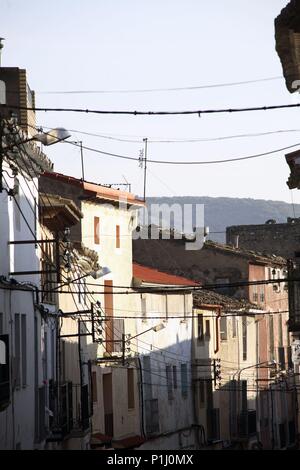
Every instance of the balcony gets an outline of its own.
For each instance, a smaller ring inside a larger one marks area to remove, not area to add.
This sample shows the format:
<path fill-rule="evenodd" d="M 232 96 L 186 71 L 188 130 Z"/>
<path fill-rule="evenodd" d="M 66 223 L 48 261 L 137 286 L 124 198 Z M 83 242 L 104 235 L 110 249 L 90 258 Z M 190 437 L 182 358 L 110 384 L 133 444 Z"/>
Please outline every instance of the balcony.
<path fill-rule="evenodd" d="M 49 408 L 52 412 L 49 422 L 50 435 L 47 439 L 48 442 L 55 442 L 62 441 L 67 438 L 76 427 L 77 422 L 77 418 L 74 414 L 73 404 L 74 394 L 74 388 L 77 397 L 77 387 L 71 382 L 66 382 L 58 386 L 58 384 L 50 380 L 49 389 Z M 83 413 L 81 413 L 80 422 L 80 428 L 83 430 L 86 426 L 86 421 Z"/>

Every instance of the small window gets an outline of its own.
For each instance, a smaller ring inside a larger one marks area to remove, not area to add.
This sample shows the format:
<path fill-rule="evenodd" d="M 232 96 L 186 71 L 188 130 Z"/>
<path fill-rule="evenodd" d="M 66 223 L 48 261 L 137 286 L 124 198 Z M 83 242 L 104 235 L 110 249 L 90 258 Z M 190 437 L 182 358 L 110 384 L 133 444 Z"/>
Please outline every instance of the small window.
<path fill-rule="evenodd" d="M 189 314 L 189 296 L 188 294 L 184 294 L 183 296 L 184 306 L 184 320 L 186 320 L 186 319 Z"/>
<path fill-rule="evenodd" d="M 265 299 L 265 293 L 264 286 L 261 286 L 260 293 L 260 302 L 263 303 L 264 303 Z"/>
<path fill-rule="evenodd" d="M 252 288 L 252 298 L 253 302 L 258 302 L 258 287 L 257 285 L 253 285 Z"/>
<path fill-rule="evenodd" d="M 120 248 L 120 225 L 116 225 L 116 248 Z"/>
<path fill-rule="evenodd" d="M 197 319 L 198 323 L 198 340 L 202 341 L 204 338 L 204 331 L 203 318 L 202 314 L 200 314 Z"/>
<path fill-rule="evenodd" d="M 205 320 L 205 336 L 208 340 L 210 337 L 210 320 Z"/>
<path fill-rule="evenodd" d="M 237 334 L 237 320 L 235 316 L 233 316 L 232 319 L 232 337 L 235 338 Z"/>
<path fill-rule="evenodd" d="M 173 383 L 174 389 L 177 389 L 177 368 L 174 364 L 173 369 Z"/>
<path fill-rule="evenodd" d="M 165 314 L 166 316 L 165 321 L 169 320 L 168 319 L 168 296 L 169 295 L 165 294 Z"/>
<path fill-rule="evenodd" d="M 226 316 L 222 316 L 220 320 L 220 335 L 221 341 L 223 341 L 227 340 L 227 318 Z"/>
<path fill-rule="evenodd" d="M 133 409 L 135 408 L 134 389 L 134 369 L 130 368 L 128 368 L 127 371 L 127 376 L 128 396 L 128 409 Z"/>
<path fill-rule="evenodd" d="M 100 221 L 99 217 L 94 217 L 94 243 L 96 244 L 100 244 Z"/>
<path fill-rule="evenodd" d="M 142 319 L 144 322 L 147 318 L 147 309 L 146 298 L 146 294 L 141 294 L 141 307 Z"/>
<path fill-rule="evenodd" d="M 186 398 L 188 394 L 188 383 L 187 368 L 187 364 L 185 363 L 183 364 L 181 364 L 181 389 L 182 397 Z"/>

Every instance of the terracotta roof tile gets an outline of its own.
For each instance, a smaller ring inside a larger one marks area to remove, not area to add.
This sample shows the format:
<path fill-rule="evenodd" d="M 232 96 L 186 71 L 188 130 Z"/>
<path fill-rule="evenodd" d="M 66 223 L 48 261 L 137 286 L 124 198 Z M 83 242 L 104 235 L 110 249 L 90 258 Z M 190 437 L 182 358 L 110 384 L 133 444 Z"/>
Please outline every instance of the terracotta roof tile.
<path fill-rule="evenodd" d="M 133 263 L 133 276 L 146 283 L 166 285 L 191 286 L 199 286 L 199 284 L 184 277 L 169 274 L 135 263 Z"/>

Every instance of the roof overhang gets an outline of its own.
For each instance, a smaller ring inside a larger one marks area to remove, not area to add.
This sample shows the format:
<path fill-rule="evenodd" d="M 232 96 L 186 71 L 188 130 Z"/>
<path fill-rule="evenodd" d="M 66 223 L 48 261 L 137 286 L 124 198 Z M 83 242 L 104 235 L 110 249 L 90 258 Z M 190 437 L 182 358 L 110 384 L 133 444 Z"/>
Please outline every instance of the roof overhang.
<path fill-rule="evenodd" d="M 284 8 L 275 20 L 275 30 L 276 50 L 281 62 L 286 83 L 287 89 L 292 93 L 300 89 L 300 0 L 291 0 L 289 4 Z"/>
<path fill-rule="evenodd" d="M 65 227 L 69 227 L 77 224 L 83 216 L 81 212 L 73 202 L 72 200 L 57 195 L 41 193 L 40 194 L 41 197 L 39 202 L 40 210 L 40 215 L 42 219 L 44 224 L 47 228 L 53 232 L 62 231 Z"/>
<path fill-rule="evenodd" d="M 288 187 L 291 189 L 296 189 L 294 188 L 300 189 L 300 150 L 290 153 L 285 156 L 286 160 L 291 172 L 287 182 Z"/>

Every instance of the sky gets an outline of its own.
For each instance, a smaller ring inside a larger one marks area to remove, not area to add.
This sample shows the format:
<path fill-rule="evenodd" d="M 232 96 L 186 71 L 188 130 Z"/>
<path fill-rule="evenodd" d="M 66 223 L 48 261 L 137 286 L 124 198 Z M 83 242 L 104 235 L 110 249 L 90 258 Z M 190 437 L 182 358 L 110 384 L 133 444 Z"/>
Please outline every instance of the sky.
<path fill-rule="evenodd" d="M 253 0 L 249 2 L 237 0 L 216 0 L 212 2 L 201 0 L 44 0 L 1 0 L 0 36 L 5 38 L 1 66 L 26 68 L 29 85 L 36 93 L 36 107 L 72 107 L 88 109 L 144 111 L 205 109 L 290 104 L 300 101 L 299 93 L 291 95 L 285 87 L 279 58 L 275 50 L 274 19 L 288 2 L 284 0 Z M 233 114 L 181 116 L 130 116 L 37 112 L 37 124 L 46 128 L 64 127 L 72 131 L 71 141 L 82 141 L 83 145 L 104 151 L 138 158 L 144 146 L 143 138 L 148 138 L 148 158 L 156 160 L 217 160 L 257 154 L 300 143 L 300 109 L 295 109 Z M 269 156 L 231 163 L 199 165 L 171 165 L 148 163 L 147 196 L 183 196 L 240 197 L 275 200 L 300 203 L 300 192 L 296 190 L 291 193 L 286 184 L 289 172 L 284 156 L 287 150 Z M 143 195 L 143 172 L 137 162 L 98 154 L 84 150 L 85 179 L 99 183 L 111 184 L 131 182 L 133 193 Z M 53 160 L 56 171 L 81 178 L 80 149 L 64 142 L 46 149 L 47 155 Z M 273 77 L 277 79 L 250 84 L 177 91 L 127 92 L 123 90 L 136 90 L 193 87 L 246 81 Z M 177 140 L 217 138 L 241 134 L 261 133 L 286 129 L 294 132 L 211 141 L 183 142 Z M 102 91 L 102 93 L 58 94 L 48 92 L 73 91 Z M 99 134 L 103 137 L 89 136 L 80 132 Z M 178 142 L 151 142 L 156 140 L 174 140 Z"/>

